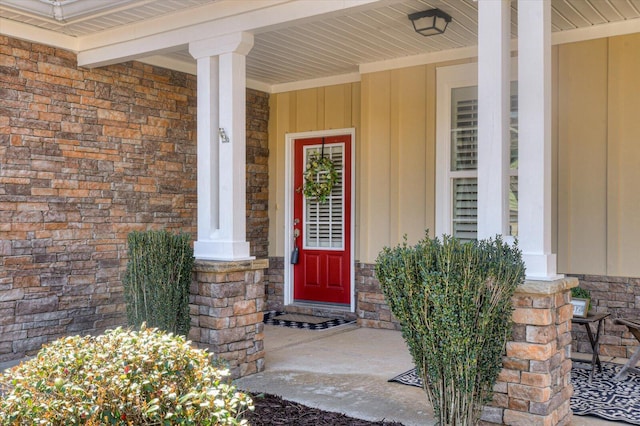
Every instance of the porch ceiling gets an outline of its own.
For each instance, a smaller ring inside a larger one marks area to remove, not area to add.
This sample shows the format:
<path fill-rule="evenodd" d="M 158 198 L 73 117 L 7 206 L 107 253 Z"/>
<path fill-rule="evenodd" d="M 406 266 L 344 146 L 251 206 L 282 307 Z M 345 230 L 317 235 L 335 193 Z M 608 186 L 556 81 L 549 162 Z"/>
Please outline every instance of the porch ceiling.
<path fill-rule="evenodd" d="M 331 13 L 326 13 L 265 27 L 255 26 L 255 44 L 247 59 L 247 78 L 267 86 L 359 72 L 360 65 L 473 46 L 477 45 L 477 2 L 473 0 L 381 0 L 374 2 L 362 2 L 362 6 Z M 230 16 L 241 3 L 246 10 L 262 9 L 274 5 L 291 4 L 301 0 L 109 0 L 0 0 L 0 33 L 5 34 L 3 28 L 16 21 L 24 28 L 38 28 L 78 39 L 78 46 L 83 46 L 83 39 L 94 43 L 102 37 L 113 37 L 115 29 L 121 34 L 136 34 L 136 29 L 151 23 L 176 16 L 182 28 L 211 20 L 211 16 Z M 552 31 L 558 33 L 639 19 L 636 23 L 640 24 L 640 0 L 552 0 Z M 410 13 L 435 7 L 440 8 L 454 17 L 445 34 L 433 37 L 424 37 L 415 33 L 407 17 Z M 195 62 L 183 46 L 168 53 L 140 59 L 172 68 L 195 73 Z M 517 35 L 516 14 L 517 1 L 512 3 L 512 37 Z M 311 6 L 316 2 L 333 0 L 305 0 Z M 344 4 L 348 4 L 357 0 L 344 0 Z"/>

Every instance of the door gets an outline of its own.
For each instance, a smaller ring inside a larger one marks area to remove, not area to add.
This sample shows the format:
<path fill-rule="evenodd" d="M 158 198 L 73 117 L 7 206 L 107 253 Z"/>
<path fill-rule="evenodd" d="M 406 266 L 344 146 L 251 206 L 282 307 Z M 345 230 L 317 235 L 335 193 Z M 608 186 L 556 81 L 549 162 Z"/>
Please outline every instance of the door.
<path fill-rule="evenodd" d="M 321 138 L 296 139 L 294 145 L 294 233 L 295 245 L 299 251 L 298 262 L 293 266 L 294 284 L 294 301 L 317 302 L 349 305 L 351 300 L 351 193 L 351 135 L 340 135 Z M 309 156 L 326 156 L 331 159 L 337 173 L 337 178 L 329 196 L 323 202 L 305 197 L 302 190 Z"/>

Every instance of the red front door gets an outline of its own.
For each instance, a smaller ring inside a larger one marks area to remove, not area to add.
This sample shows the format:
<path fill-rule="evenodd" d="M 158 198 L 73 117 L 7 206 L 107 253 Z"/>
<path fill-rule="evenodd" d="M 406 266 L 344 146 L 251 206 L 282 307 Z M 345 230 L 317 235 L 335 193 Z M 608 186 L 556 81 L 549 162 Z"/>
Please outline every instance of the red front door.
<path fill-rule="evenodd" d="M 351 135 L 343 135 L 321 138 L 299 139 L 294 142 L 294 220 L 295 228 L 299 234 L 295 241 L 299 251 L 298 263 L 294 265 L 294 301 L 321 302 L 350 305 L 351 272 Z M 333 162 L 338 174 L 337 182 L 327 199 L 323 202 L 306 198 L 301 190 L 304 181 L 303 176 L 309 156 L 313 154 L 328 156 Z"/>

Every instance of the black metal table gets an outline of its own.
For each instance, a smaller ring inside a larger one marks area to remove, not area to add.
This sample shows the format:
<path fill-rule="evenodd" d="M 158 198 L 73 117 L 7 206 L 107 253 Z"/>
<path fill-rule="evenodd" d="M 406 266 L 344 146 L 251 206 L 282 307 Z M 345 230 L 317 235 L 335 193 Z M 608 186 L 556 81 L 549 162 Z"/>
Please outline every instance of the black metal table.
<path fill-rule="evenodd" d="M 612 314 L 609 313 L 598 313 L 594 315 L 589 315 L 585 318 L 577 317 L 572 317 L 572 324 L 582 324 L 585 326 L 592 350 L 593 351 L 591 363 L 591 370 L 589 380 L 591 382 L 593 378 L 594 370 L 597 365 L 599 373 L 603 370 L 599 356 L 599 340 L 604 320 Z M 597 323 L 596 333 L 594 337 L 591 325 L 591 324 Z"/>

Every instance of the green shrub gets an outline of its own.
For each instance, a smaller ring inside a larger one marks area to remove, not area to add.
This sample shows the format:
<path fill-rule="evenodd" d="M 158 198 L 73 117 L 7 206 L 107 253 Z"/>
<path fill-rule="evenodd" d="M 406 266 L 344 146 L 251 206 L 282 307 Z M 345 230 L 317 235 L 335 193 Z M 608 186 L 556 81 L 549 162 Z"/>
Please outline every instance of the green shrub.
<path fill-rule="evenodd" d="M 395 248 L 385 248 L 377 258 L 375 270 L 390 308 L 401 324 L 403 334 L 440 425 L 472 425 L 478 423 L 483 406 L 491 400 L 493 386 L 501 369 L 501 360 L 505 345 L 512 328 L 512 296 L 517 286 L 524 281 L 524 264 L 519 250 L 506 244 L 499 238 L 462 244 L 454 238 L 430 239 L 427 237 L 411 248 L 405 243 Z"/>
<path fill-rule="evenodd" d="M 143 327 L 139 332 L 117 328 L 97 337 L 74 336 L 60 339 L 44 347 L 36 357 L 4 373 L 0 378 L 0 388 L 7 393 L 0 403 L 0 424 L 5 425 L 230 425 L 247 424 L 238 418 L 245 410 L 253 408 L 251 399 L 227 383 L 228 371 L 214 367 L 207 351 L 193 348 L 185 338 Z"/>
<path fill-rule="evenodd" d="M 123 281 L 127 306 L 127 315 L 129 324 L 137 328 L 143 323 L 175 334 L 188 335 L 190 325 L 189 302 L 189 292 L 192 279 L 193 257 L 193 250 L 190 244 L 190 237 L 186 234 L 174 234 L 164 231 L 147 231 L 143 232 L 131 232 L 128 236 L 128 260 L 126 273 Z"/>

